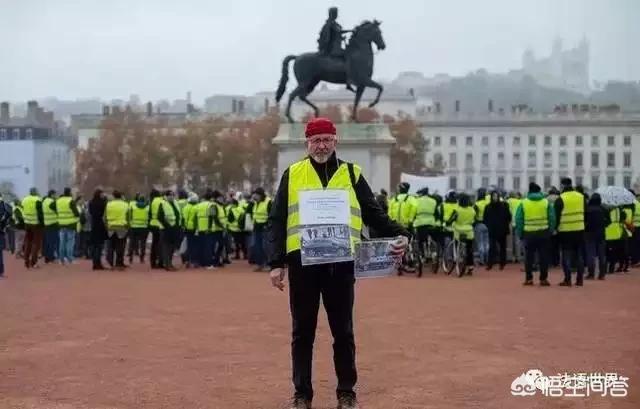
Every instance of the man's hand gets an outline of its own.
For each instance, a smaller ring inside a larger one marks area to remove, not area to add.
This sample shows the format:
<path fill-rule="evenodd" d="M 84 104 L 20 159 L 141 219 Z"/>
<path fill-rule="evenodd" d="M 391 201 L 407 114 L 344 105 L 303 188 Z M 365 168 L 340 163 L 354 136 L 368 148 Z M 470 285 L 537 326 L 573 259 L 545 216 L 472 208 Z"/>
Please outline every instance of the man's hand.
<path fill-rule="evenodd" d="M 390 252 L 392 255 L 400 257 L 404 254 L 408 245 L 408 238 L 404 236 L 398 236 L 396 240 L 395 241 L 391 243 L 391 250 Z"/>
<path fill-rule="evenodd" d="M 270 277 L 272 285 L 272 286 L 277 288 L 281 291 L 285 290 L 284 289 L 284 277 L 285 273 L 284 268 L 275 268 L 270 271 Z"/>

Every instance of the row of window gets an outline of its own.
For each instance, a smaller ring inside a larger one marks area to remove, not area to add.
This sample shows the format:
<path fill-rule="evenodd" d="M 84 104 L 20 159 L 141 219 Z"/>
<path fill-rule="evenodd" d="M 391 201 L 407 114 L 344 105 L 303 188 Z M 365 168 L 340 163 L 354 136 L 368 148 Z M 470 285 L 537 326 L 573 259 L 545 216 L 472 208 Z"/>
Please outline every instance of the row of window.
<path fill-rule="evenodd" d="M 496 186 L 501 189 L 507 189 L 505 185 L 505 177 L 500 176 L 493 180 L 488 177 L 481 177 L 481 187 L 488 188 L 491 186 Z M 512 190 L 522 192 L 521 178 L 515 175 L 512 179 Z M 473 185 L 473 176 L 466 176 L 465 181 L 464 190 L 471 191 L 479 187 Z M 463 187 L 458 185 L 458 178 L 452 175 L 449 179 L 449 187 L 454 190 L 463 189 Z M 546 190 L 553 186 L 552 179 L 550 175 L 544 175 L 542 182 L 542 187 Z M 598 188 L 600 184 L 600 176 L 591 176 L 591 189 L 594 190 Z M 631 189 L 632 179 L 631 175 L 623 175 L 623 186 Z M 615 180 L 615 176 L 609 174 L 606 178 L 606 186 L 616 185 Z M 575 186 L 584 185 L 583 177 L 579 176 L 575 178 Z M 528 183 L 534 182 L 539 184 L 539 178 L 532 174 L 528 179 Z"/>
<path fill-rule="evenodd" d="M 13 140 L 14 139 L 33 139 L 33 129 L 29 128 L 26 129 L 25 132 L 21 132 L 21 129 L 17 128 L 14 128 L 11 135 Z M 4 129 L 0 129 L 0 140 L 4 140 L 9 139 L 9 134 L 8 130 L 3 128 Z"/>
<path fill-rule="evenodd" d="M 537 146 L 537 135 L 528 135 L 528 146 Z M 559 138 L 559 146 L 567 146 L 568 142 L 568 136 L 562 134 Z M 584 139 L 582 135 L 575 135 L 575 146 L 583 146 L 584 142 Z M 607 135 L 607 146 L 615 146 L 616 138 L 614 135 Z M 521 146 L 521 136 L 514 136 L 511 144 L 515 147 Z M 551 135 L 544 135 L 543 140 L 545 146 L 552 146 L 552 139 Z M 599 135 L 591 135 L 591 146 L 599 146 Z M 631 135 L 623 135 L 623 146 L 631 146 Z M 433 136 L 433 142 L 434 146 L 441 146 L 442 142 L 442 136 Z M 457 136 L 449 136 L 449 146 L 457 146 L 458 140 Z M 497 137 L 497 146 L 505 146 L 505 137 L 501 135 Z M 465 136 L 465 146 L 473 146 L 473 136 Z M 481 142 L 482 146 L 489 146 L 489 136 L 482 136 Z"/>
<path fill-rule="evenodd" d="M 527 157 L 527 167 L 537 167 L 537 151 L 529 151 Z M 616 157 L 615 152 L 608 152 L 606 155 L 606 167 L 611 168 L 616 168 Z M 558 161 L 559 167 L 563 168 L 568 167 L 568 156 L 567 152 L 558 152 Z M 522 167 L 521 155 L 518 151 L 513 154 L 511 166 L 509 167 L 518 169 Z M 543 167 L 553 167 L 553 156 L 551 151 L 544 151 Z M 449 153 L 449 157 L 448 168 L 457 168 L 458 164 L 458 153 Z M 595 168 L 600 167 L 600 156 L 599 152 L 592 152 L 590 166 Z M 584 167 L 584 156 L 583 152 L 575 152 L 575 167 Z M 623 152 L 623 156 L 622 167 L 630 167 L 632 162 L 631 152 Z M 505 155 L 502 151 L 497 154 L 497 168 L 505 168 Z M 468 168 L 473 166 L 473 153 L 465 153 L 465 164 Z M 482 153 L 481 162 L 481 167 L 489 167 L 489 153 Z M 436 163 L 442 162 L 442 154 L 436 153 L 434 158 Z"/>

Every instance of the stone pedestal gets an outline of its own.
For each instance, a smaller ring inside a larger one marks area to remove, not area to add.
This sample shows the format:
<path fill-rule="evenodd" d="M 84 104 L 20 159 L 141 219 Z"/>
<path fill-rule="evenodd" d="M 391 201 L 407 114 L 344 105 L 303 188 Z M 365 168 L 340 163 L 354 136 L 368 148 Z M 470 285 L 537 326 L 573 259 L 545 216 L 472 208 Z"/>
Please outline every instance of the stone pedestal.
<path fill-rule="evenodd" d="M 336 150 L 338 158 L 346 161 L 355 163 L 362 167 L 364 176 L 375 194 L 382 189 L 390 192 L 390 149 L 396 142 L 392 136 L 388 124 L 365 124 L 349 123 L 337 125 L 338 143 Z M 301 123 L 281 123 L 276 138 L 272 141 L 278 148 L 278 175 L 281 175 L 288 166 L 306 156 L 306 150 L 304 132 L 305 125 Z"/>

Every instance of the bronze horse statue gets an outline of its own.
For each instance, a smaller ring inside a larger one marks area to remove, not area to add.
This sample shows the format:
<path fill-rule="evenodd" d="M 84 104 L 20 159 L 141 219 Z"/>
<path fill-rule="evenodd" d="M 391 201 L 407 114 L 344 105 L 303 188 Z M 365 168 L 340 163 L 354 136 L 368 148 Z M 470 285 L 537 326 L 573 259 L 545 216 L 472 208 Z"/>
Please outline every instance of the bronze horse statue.
<path fill-rule="evenodd" d="M 372 80 L 374 57 L 372 44 L 375 44 L 378 50 L 384 50 L 386 46 L 380 28 L 380 21 L 365 21 L 356 27 L 353 32 L 344 52 L 344 59 L 326 56 L 315 52 L 311 52 L 298 55 L 290 55 L 284 58 L 282 66 L 282 74 L 276 94 L 276 102 L 280 102 L 284 94 L 289 77 L 289 62 L 295 60 L 293 68 L 298 85 L 290 94 L 285 114 L 289 122 L 293 123 L 290 113 L 292 102 L 297 97 L 313 109 L 316 117 L 320 114 L 318 108 L 306 98 L 321 81 L 337 84 L 353 85 L 356 87 L 354 104 L 351 116 L 351 120 L 357 120 L 357 111 L 360 100 L 366 87 L 376 88 L 378 92 L 374 100 L 369 105 L 370 109 L 378 103 L 384 86 Z"/>

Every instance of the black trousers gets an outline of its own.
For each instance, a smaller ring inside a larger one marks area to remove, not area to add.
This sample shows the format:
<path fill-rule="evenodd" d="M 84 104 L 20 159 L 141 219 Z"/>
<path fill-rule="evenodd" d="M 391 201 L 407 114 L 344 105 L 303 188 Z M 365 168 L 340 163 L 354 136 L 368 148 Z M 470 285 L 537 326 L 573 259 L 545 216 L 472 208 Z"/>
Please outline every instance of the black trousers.
<path fill-rule="evenodd" d="M 355 344 L 353 328 L 354 280 L 353 262 L 348 262 L 301 267 L 299 252 L 294 252 L 298 260 L 289 263 L 289 282 L 290 304 L 292 319 L 292 347 L 293 381 L 296 396 L 311 400 L 313 398 L 312 373 L 313 346 L 315 338 L 320 299 L 321 298 L 327 315 L 330 328 L 334 341 L 333 346 L 333 359 L 338 382 L 336 391 L 338 396 L 345 394 L 355 395 L 353 389 L 357 380 L 357 373 L 355 363 Z"/>
<path fill-rule="evenodd" d="M 105 242 L 104 238 L 92 237 L 91 242 L 92 268 L 102 268 L 102 255 L 104 247 L 104 242 Z"/>
<path fill-rule="evenodd" d="M 632 264 L 636 264 L 640 262 L 640 226 L 637 226 L 634 231 L 631 239 L 630 246 L 630 255 Z"/>
<path fill-rule="evenodd" d="M 558 234 L 559 240 L 562 247 L 562 266 L 564 274 L 564 281 L 571 284 L 572 278 L 571 266 L 575 266 L 577 271 L 576 283 L 583 283 L 584 267 L 584 258 L 585 250 L 584 231 L 579 231 L 577 232 L 562 232 Z"/>
<path fill-rule="evenodd" d="M 152 242 L 150 252 L 150 262 L 151 268 L 163 268 L 165 267 L 163 263 L 164 261 L 163 252 L 164 248 L 163 244 L 164 232 L 163 230 L 156 227 L 150 227 L 150 231 L 152 236 Z"/>
<path fill-rule="evenodd" d="M 233 232 L 232 235 L 235 248 L 235 258 L 240 260 L 240 253 L 242 253 L 244 259 L 247 259 L 247 237 L 246 232 Z"/>
<path fill-rule="evenodd" d="M 124 267 L 124 257 L 126 240 L 126 236 L 120 239 L 114 231 L 109 239 L 109 245 L 107 253 L 107 261 L 110 266 Z"/>
<path fill-rule="evenodd" d="M 549 236 L 532 236 L 530 237 L 525 237 L 523 241 L 525 248 L 525 276 L 526 280 L 533 280 L 534 265 L 537 257 L 540 270 L 540 281 L 547 280 L 548 278 L 549 254 Z"/>
<path fill-rule="evenodd" d="M 146 251 L 146 243 L 148 235 L 148 228 L 131 228 L 129 231 L 129 240 L 128 257 L 131 264 L 134 255 L 139 255 L 141 264 L 144 260 Z"/>
<path fill-rule="evenodd" d="M 624 244 L 622 239 L 614 240 L 606 241 L 607 249 L 607 253 L 606 258 L 608 265 L 608 273 L 610 274 L 614 272 L 616 263 L 622 263 L 623 259 L 624 251 Z"/>
<path fill-rule="evenodd" d="M 488 267 L 491 267 L 496 261 L 496 256 L 497 258 L 499 255 L 498 262 L 500 266 L 504 266 L 506 263 L 506 242 L 507 236 L 503 235 L 499 236 L 489 235 L 489 256 Z"/>

